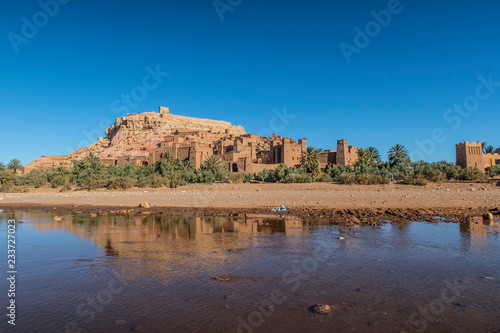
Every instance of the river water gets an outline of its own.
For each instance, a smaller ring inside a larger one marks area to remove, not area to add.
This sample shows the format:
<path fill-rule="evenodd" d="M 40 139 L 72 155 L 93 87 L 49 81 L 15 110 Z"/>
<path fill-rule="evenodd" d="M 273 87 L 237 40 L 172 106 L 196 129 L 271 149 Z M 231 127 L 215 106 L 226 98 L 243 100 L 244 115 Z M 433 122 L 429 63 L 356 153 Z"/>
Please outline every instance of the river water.
<path fill-rule="evenodd" d="M 3 278 L 0 288 L 3 312 L 0 332 L 321 332 L 500 332 L 500 221 L 485 224 L 480 218 L 461 223 L 425 223 L 419 222 L 389 223 L 379 227 L 365 226 L 350 227 L 321 221 L 305 221 L 286 216 L 243 215 L 228 217 L 211 217 L 166 215 L 161 217 L 90 216 L 90 214 L 58 211 L 4 211 L 0 213 L 1 246 L 4 271 L 7 276 L 7 238 L 8 220 L 14 219 L 16 228 L 16 326 L 9 325 L 7 314 L 9 284 Z M 315 314 L 310 307 L 316 304 L 331 305 L 331 313 Z M 63 217 L 62 221 L 54 221 L 55 215 Z"/>

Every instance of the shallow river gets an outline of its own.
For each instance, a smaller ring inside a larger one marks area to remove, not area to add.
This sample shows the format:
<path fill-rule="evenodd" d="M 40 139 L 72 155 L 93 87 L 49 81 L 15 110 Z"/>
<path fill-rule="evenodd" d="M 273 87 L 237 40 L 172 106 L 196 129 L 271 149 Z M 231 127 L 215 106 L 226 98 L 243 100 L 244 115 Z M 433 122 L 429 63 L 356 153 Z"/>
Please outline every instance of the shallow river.
<path fill-rule="evenodd" d="M 8 220 L 15 219 L 16 272 L 15 297 L 6 298 L 10 286 L 5 278 L 0 284 L 2 298 L 0 332 L 316 332 L 500 332 L 500 220 L 486 225 L 478 218 L 465 223 L 413 223 L 389 224 L 379 227 L 364 226 L 349 227 L 316 221 L 303 221 L 290 217 L 247 215 L 228 218 L 167 216 L 155 217 L 92 216 L 83 213 L 31 211 L 2 211 L 0 215 L 0 233 L 4 273 L 7 277 L 7 240 Z M 9 325 L 6 316 L 10 299 L 15 299 L 15 326 Z M 331 313 L 315 314 L 310 307 L 316 304 L 331 305 Z M 56 215 L 64 217 L 61 221 L 53 221 Z"/>

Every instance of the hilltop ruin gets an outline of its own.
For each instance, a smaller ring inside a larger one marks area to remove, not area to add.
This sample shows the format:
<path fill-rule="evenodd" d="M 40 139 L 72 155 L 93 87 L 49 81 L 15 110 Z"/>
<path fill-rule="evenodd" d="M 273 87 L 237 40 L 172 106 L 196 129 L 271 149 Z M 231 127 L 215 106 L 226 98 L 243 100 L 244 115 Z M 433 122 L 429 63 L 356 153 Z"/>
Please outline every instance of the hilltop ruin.
<path fill-rule="evenodd" d="M 229 172 L 237 172 L 256 173 L 265 169 L 271 170 L 281 163 L 291 167 L 299 166 L 302 154 L 307 148 L 307 138 L 296 140 L 273 133 L 271 138 L 247 133 L 243 127 L 233 125 L 229 122 L 189 117 L 171 114 L 168 108 L 159 106 L 159 112 L 150 112 L 131 114 L 121 118 L 117 118 L 114 124 L 105 130 L 106 137 L 99 138 L 97 142 L 67 155 L 59 156 L 43 156 L 25 166 L 24 172 L 27 173 L 34 169 L 46 169 L 62 166 L 70 167 L 76 162 L 86 157 L 91 153 L 100 158 L 101 162 L 106 165 L 123 165 L 131 163 L 137 167 L 154 163 L 171 153 L 174 157 L 192 162 L 196 168 L 200 167 L 207 158 L 213 155 L 218 156 Z M 337 140 L 337 150 L 328 150 L 320 154 L 320 166 L 324 168 L 329 164 L 352 165 L 357 161 L 357 147 L 347 145 L 347 140 Z"/>

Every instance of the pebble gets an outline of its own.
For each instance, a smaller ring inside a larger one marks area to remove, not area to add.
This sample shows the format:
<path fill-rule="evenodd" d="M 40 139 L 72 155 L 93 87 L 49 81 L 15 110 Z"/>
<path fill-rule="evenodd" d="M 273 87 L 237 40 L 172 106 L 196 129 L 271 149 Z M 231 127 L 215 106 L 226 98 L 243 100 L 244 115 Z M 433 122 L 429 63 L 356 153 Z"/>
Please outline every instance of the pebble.
<path fill-rule="evenodd" d="M 312 305 L 311 309 L 313 312 L 321 314 L 327 314 L 331 312 L 331 307 L 328 305 L 321 304 L 317 304 L 313 306 Z"/>
<path fill-rule="evenodd" d="M 52 219 L 55 221 L 61 221 L 62 219 L 62 217 L 58 216 L 56 216 Z"/>
<path fill-rule="evenodd" d="M 340 240 L 344 240 L 345 238 L 346 237 L 339 236 L 338 239 Z"/>
<path fill-rule="evenodd" d="M 488 220 L 490 221 L 494 219 L 492 218 L 494 218 L 492 213 L 486 213 L 484 214 L 483 215 L 483 220 Z"/>
<path fill-rule="evenodd" d="M 126 320 L 122 319 L 118 319 L 113 322 L 118 325 L 126 324 L 127 322 Z"/>

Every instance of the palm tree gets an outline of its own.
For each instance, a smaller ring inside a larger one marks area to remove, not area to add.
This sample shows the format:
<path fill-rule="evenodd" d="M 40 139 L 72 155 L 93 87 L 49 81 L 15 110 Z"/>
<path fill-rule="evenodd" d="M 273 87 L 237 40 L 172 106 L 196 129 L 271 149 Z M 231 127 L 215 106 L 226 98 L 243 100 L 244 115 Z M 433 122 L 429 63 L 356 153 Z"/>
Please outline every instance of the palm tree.
<path fill-rule="evenodd" d="M 192 161 L 188 160 L 183 160 L 182 162 L 182 166 L 184 170 L 188 170 L 188 171 L 196 169 L 195 168 L 194 163 Z"/>
<path fill-rule="evenodd" d="M 322 148 L 307 147 L 306 151 L 303 151 L 302 154 L 300 162 L 302 166 L 303 167 L 309 172 L 311 173 L 319 169 L 319 155 L 322 151 Z"/>
<path fill-rule="evenodd" d="M 216 155 L 212 155 L 206 159 L 203 165 L 204 168 L 211 171 L 215 174 L 217 174 L 223 167 L 223 165 L 221 161 Z"/>
<path fill-rule="evenodd" d="M 358 152 L 358 161 L 362 164 L 368 165 L 369 166 L 373 166 L 377 163 L 381 161 L 381 156 L 378 150 L 374 147 L 370 147 L 367 149 L 360 149 Z"/>
<path fill-rule="evenodd" d="M 56 174 L 64 177 L 65 176 L 70 174 L 71 172 L 72 171 L 68 168 L 61 165 L 54 170 Z"/>
<path fill-rule="evenodd" d="M 388 152 L 388 157 L 390 162 L 392 162 L 396 159 L 404 158 L 408 158 L 408 152 L 406 148 L 402 145 L 401 144 L 397 144 L 393 146 L 392 146 Z"/>
<path fill-rule="evenodd" d="M 483 153 L 487 153 L 485 151 L 486 145 L 487 147 L 487 142 L 485 141 L 480 143 L 482 144 L 482 147 Z"/>
<path fill-rule="evenodd" d="M 10 170 L 14 173 L 18 173 L 16 172 L 19 171 L 23 169 L 23 165 L 22 165 L 20 160 L 18 159 L 12 159 L 9 163 L 7 167 Z"/>
<path fill-rule="evenodd" d="M 483 150 L 485 154 L 493 154 L 495 150 L 495 149 L 492 145 L 488 145 L 483 147 Z"/>

